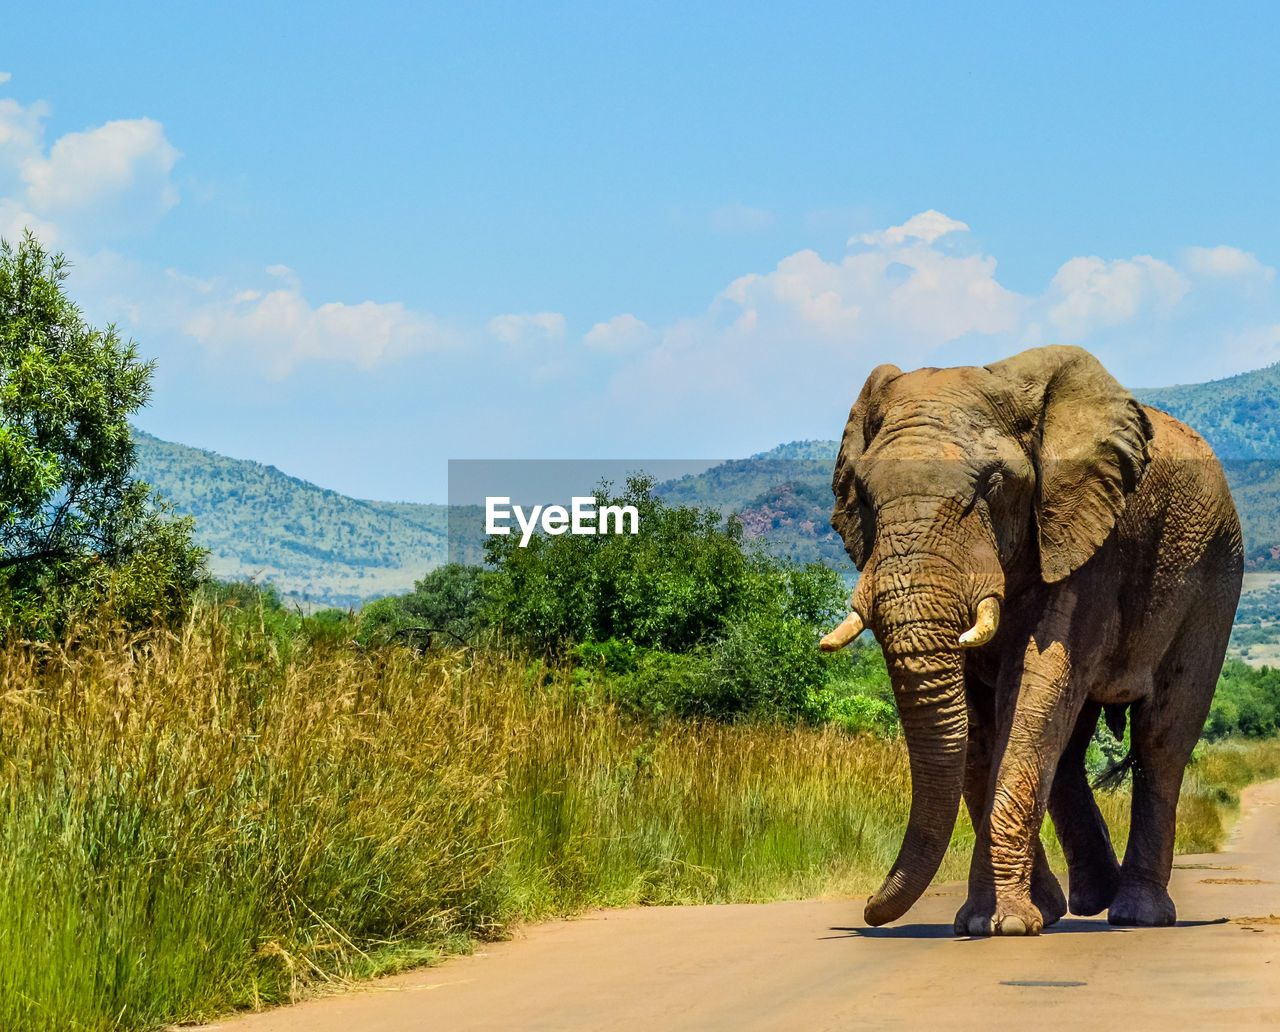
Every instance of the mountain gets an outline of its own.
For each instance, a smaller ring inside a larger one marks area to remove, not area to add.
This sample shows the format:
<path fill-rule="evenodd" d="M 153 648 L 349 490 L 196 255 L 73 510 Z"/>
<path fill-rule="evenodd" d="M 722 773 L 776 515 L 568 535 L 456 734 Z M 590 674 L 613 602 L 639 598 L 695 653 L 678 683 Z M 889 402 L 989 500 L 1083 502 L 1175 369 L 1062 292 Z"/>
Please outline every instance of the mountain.
<path fill-rule="evenodd" d="M 757 541 L 771 551 L 805 562 L 847 563 L 842 542 L 829 526 L 832 499 L 830 482 L 838 441 L 794 441 L 744 459 L 722 463 L 704 472 L 659 485 L 656 492 L 670 504 L 708 505 L 725 515 L 736 513 L 743 524 L 744 540 Z"/>
<path fill-rule="evenodd" d="M 168 496 L 179 512 L 196 517 L 198 541 L 210 551 L 210 568 L 217 577 L 271 581 L 288 600 L 348 607 L 371 597 L 406 591 L 428 570 L 448 560 L 451 520 L 456 559 L 479 561 L 482 513 L 473 507 L 450 514 L 445 505 L 357 500 L 287 475 L 272 466 L 227 457 L 135 432 L 139 475 Z M 1210 383 L 1134 391 L 1144 403 L 1166 410 L 1202 433 L 1222 459 L 1243 522 L 1250 570 L 1280 570 L 1280 369 L 1280 364 Z M 670 503 L 709 505 L 725 514 L 740 513 L 746 538 L 801 560 L 847 564 L 841 543 L 829 527 L 831 470 L 838 444 L 835 440 L 798 441 L 659 485 L 658 492 Z"/>
<path fill-rule="evenodd" d="M 357 605 L 367 597 L 405 592 L 429 569 L 444 562 L 447 549 L 447 506 L 367 501 L 348 497 L 283 473 L 274 467 L 165 441 L 135 430 L 138 476 L 157 487 L 182 514 L 195 516 L 197 541 L 210 551 L 209 568 L 216 577 L 274 583 L 287 600 L 342 606 Z"/>
<path fill-rule="evenodd" d="M 1206 383 L 1133 391 L 1143 403 L 1163 410 L 1196 429 L 1211 445 L 1221 460 L 1280 460 L 1280 362 L 1261 369 Z"/>

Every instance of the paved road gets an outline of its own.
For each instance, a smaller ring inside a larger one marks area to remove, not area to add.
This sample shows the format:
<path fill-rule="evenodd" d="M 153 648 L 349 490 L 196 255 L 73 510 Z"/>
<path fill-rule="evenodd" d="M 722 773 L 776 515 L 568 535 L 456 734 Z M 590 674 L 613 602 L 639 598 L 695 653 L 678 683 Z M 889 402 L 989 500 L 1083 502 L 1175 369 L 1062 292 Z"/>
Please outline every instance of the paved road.
<path fill-rule="evenodd" d="M 1035 1031 L 1072 1027 L 1141 1030 L 1280 1027 L 1280 915 L 1280 866 L 1280 781 L 1245 790 L 1242 818 L 1225 853 L 1176 858 L 1172 892 L 1179 909 L 1180 925 L 1163 929 L 1113 929 L 1102 920 L 1069 918 L 1034 939 L 955 939 L 950 921 L 961 900 L 961 885 L 938 885 L 898 925 L 874 930 L 862 924 L 861 901 L 844 900 L 770 904 L 639 909 L 593 913 L 579 920 L 536 925 L 480 954 L 384 981 L 367 990 L 222 1022 L 225 1032 L 468 1032 L 472 1030 L 810 1030 L 1028 1027 Z"/>

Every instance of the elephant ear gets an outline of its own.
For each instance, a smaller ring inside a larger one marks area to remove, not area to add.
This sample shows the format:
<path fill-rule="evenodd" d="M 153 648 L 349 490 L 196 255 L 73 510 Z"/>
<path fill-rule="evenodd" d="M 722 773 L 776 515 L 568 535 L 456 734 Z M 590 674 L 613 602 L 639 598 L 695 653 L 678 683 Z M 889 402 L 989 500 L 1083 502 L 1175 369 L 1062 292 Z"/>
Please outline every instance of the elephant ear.
<path fill-rule="evenodd" d="M 832 482 L 835 504 L 830 524 L 841 537 L 847 552 L 859 571 L 863 568 L 870 553 L 874 531 L 869 514 L 860 503 L 856 489 L 855 466 L 870 440 L 867 423 L 875 397 L 884 385 L 901 374 L 901 369 L 891 364 L 882 364 L 871 372 L 850 412 L 837 457 Z"/>
<path fill-rule="evenodd" d="M 1136 488 L 1149 462 L 1152 427 L 1139 402 L 1113 378 L 1091 354 L 1079 347 L 1055 346 L 1030 350 L 986 368 L 1012 380 L 1030 418 L 1031 449 L 1037 468 L 1036 516 L 1042 577 L 1048 583 L 1060 581 L 1082 566 L 1110 535 L 1130 493 Z"/>

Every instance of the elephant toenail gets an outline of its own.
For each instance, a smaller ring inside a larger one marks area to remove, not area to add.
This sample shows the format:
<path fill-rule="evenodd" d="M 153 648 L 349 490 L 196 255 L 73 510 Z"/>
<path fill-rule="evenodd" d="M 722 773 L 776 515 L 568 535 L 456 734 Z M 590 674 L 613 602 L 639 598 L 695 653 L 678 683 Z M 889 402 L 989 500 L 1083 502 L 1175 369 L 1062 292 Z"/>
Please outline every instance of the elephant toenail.
<path fill-rule="evenodd" d="M 1011 915 L 1005 918 L 1001 921 L 999 930 L 1002 934 L 1009 935 L 1023 935 L 1027 934 L 1027 927 L 1025 922 L 1018 916 Z"/>

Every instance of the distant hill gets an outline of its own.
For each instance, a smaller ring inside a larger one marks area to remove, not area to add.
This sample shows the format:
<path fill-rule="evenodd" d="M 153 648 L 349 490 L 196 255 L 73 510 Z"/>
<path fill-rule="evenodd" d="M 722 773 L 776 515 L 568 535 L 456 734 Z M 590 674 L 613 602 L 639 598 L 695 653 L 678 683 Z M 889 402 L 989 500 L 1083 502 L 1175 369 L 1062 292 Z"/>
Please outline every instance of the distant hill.
<path fill-rule="evenodd" d="M 211 551 L 210 568 L 217 577 L 271 581 L 287 599 L 329 605 L 354 606 L 367 598 L 410 590 L 414 581 L 448 559 L 448 509 L 443 505 L 357 500 L 287 475 L 273 467 L 167 442 L 137 431 L 138 474 L 161 489 L 181 512 L 196 516 L 198 541 Z M 658 486 L 668 503 L 710 505 L 724 514 L 740 513 L 746 538 L 799 560 L 832 562 L 848 570 L 842 544 L 829 527 L 831 469 L 839 442 L 832 440 L 796 441 Z M 1202 432 L 1224 462 L 1244 527 L 1250 569 L 1280 571 L 1280 364 L 1223 380 L 1135 392 L 1143 402 L 1165 410 Z M 469 542 L 455 557 L 478 562 L 482 512 L 473 508 L 453 513 L 454 539 Z"/>
<path fill-rule="evenodd" d="M 1162 409 L 1196 429 L 1211 445 L 1221 460 L 1280 460 L 1280 362 L 1261 369 L 1206 383 L 1133 391 L 1144 404 Z"/>
<path fill-rule="evenodd" d="M 1159 408 L 1191 426 L 1204 437 L 1222 461 L 1241 519 L 1245 540 L 1247 567 L 1254 570 L 1280 570 L 1280 363 L 1265 368 L 1206 383 L 1134 391 L 1143 403 Z"/>
<path fill-rule="evenodd" d="M 668 503 L 708 505 L 727 515 L 747 507 L 771 491 L 793 481 L 808 483 L 824 479 L 829 486 L 838 441 L 797 441 L 748 458 L 721 463 L 697 475 L 690 475 L 658 485 L 658 492 Z"/>
<path fill-rule="evenodd" d="M 196 517 L 198 542 L 210 551 L 209 566 L 216 577 L 274 583 L 286 600 L 347 607 L 372 596 L 405 592 L 429 569 L 445 562 L 447 506 L 357 500 L 285 474 L 274 467 L 165 441 L 135 430 L 138 476 L 156 486 L 183 513 Z"/>
<path fill-rule="evenodd" d="M 762 544 L 772 552 L 805 562 L 814 561 L 847 564 L 842 542 L 829 526 L 832 499 L 830 483 L 838 442 L 807 440 L 787 443 L 749 458 L 722 463 L 704 472 L 659 485 L 657 492 L 667 503 L 711 506 L 726 516 L 736 512 L 744 525 L 744 539 Z"/>

